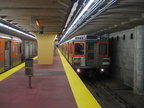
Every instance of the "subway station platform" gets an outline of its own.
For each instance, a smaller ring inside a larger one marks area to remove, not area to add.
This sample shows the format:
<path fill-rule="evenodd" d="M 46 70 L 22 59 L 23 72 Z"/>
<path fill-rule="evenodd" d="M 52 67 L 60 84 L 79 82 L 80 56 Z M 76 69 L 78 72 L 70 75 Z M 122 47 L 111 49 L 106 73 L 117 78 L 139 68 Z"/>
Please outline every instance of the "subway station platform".
<path fill-rule="evenodd" d="M 32 78 L 32 82 L 31 87 L 33 88 L 29 88 L 28 78 L 25 74 L 25 63 L 23 63 L 16 67 L 0 75 L 0 108 L 102 108 L 86 87 L 71 67 L 59 51 L 60 50 L 56 50 L 54 58 L 54 64 L 52 65 L 38 65 L 37 62 L 37 57 L 34 58 L 34 75 Z"/>

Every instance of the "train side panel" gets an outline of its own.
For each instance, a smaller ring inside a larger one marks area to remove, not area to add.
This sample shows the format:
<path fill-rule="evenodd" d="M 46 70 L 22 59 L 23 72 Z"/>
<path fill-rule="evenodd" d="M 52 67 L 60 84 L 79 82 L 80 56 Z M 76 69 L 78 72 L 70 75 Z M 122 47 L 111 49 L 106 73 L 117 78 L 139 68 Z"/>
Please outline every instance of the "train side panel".
<path fill-rule="evenodd" d="M 4 66 L 5 68 L 4 63 L 4 56 L 5 54 L 4 49 L 5 45 L 4 47 L 5 43 L 5 39 L 0 39 L 0 73 L 4 71 L 5 70 Z"/>
<path fill-rule="evenodd" d="M 69 43 L 69 44 L 68 48 L 69 47 L 68 51 L 69 49 L 68 54 L 68 60 L 71 65 L 73 61 L 72 62 L 73 56 L 72 58 L 73 53 L 72 49 L 73 45 L 71 40 Z"/>
<path fill-rule="evenodd" d="M 30 57 L 29 50 L 30 50 L 29 47 L 29 42 L 25 40 L 23 40 L 22 48 L 23 50 L 23 60 L 25 60 L 25 58 L 29 58 Z"/>
<path fill-rule="evenodd" d="M 0 33 L 0 73 L 1 73 L 19 64 L 23 61 L 26 59 L 24 58 L 31 58 L 37 55 L 37 43 L 36 41 L 26 40 L 22 40 L 19 38 L 12 36 Z"/>

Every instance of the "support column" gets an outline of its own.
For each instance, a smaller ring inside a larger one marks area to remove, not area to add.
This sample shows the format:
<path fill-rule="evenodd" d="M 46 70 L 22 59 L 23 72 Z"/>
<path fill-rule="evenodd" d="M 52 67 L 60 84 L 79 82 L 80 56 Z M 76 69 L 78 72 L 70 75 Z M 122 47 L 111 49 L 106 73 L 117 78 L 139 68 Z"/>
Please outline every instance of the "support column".
<path fill-rule="evenodd" d="M 46 31 L 43 35 L 39 34 L 39 32 L 36 33 L 36 34 L 38 45 L 38 64 L 53 64 L 54 49 L 54 38 L 55 40 L 56 33 L 46 33 Z"/>
<path fill-rule="evenodd" d="M 140 26 L 135 27 L 135 38 L 134 36 L 135 42 L 134 41 L 135 46 L 134 61 L 134 93 L 139 94 L 144 94 L 144 25 Z"/>

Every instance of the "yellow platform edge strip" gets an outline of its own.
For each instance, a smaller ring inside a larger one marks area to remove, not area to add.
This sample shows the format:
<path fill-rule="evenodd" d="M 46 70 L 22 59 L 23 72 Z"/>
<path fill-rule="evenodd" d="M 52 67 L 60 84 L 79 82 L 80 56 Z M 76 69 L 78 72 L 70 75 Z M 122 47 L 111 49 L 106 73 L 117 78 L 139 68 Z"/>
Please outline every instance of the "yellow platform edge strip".
<path fill-rule="evenodd" d="M 101 108 L 101 106 L 99 104 L 87 88 L 78 76 L 70 65 L 61 53 L 57 47 L 62 63 L 68 79 L 69 83 L 73 93 L 75 99 L 77 104 L 78 108 Z"/>
<path fill-rule="evenodd" d="M 25 66 L 25 63 L 23 63 L 19 65 L 1 74 L 0 75 L 0 81 L 1 81 L 8 77 L 19 70 Z M 34 60 L 38 58 L 37 56 L 33 58 Z"/>

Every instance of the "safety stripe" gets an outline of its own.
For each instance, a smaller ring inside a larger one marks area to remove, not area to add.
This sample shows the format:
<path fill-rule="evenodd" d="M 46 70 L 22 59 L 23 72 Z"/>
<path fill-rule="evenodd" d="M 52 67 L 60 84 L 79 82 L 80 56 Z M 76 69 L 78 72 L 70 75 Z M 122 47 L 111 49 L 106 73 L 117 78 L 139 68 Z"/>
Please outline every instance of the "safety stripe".
<path fill-rule="evenodd" d="M 99 104 L 87 88 L 81 80 L 76 73 L 72 68 L 70 65 L 58 49 L 59 54 L 64 68 L 68 79 L 70 85 L 75 99 L 77 104 L 78 108 L 101 108 L 101 106 Z"/>
<path fill-rule="evenodd" d="M 23 63 L 19 65 L 1 74 L 0 75 L 0 81 L 1 81 L 8 77 L 14 73 L 19 70 L 25 66 L 25 63 Z M 34 60 L 38 58 L 37 56 L 33 58 Z"/>

